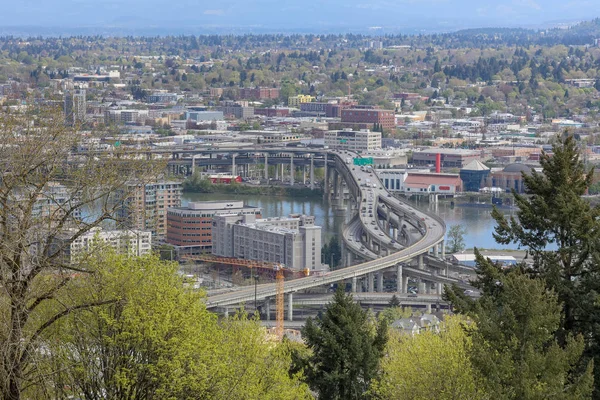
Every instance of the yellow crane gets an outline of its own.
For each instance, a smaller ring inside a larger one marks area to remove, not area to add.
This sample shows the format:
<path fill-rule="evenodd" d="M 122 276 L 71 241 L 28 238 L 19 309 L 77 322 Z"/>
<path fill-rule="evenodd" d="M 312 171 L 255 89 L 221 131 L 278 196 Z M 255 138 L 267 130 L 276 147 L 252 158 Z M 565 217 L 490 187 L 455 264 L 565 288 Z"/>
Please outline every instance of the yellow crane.
<path fill-rule="evenodd" d="M 181 260 L 200 261 L 245 267 L 250 269 L 255 268 L 259 270 L 275 272 L 276 290 L 276 327 L 275 331 L 278 338 L 282 340 L 284 329 L 284 290 L 285 272 L 291 273 L 298 272 L 287 268 L 282 264 L 241 259 L 229 257 L 222 257 L 211 255 L 198 255 L 196 256 L 183 256 Z M 307 276 L 311 273 L 309 269 L 305 269 L 301 271 L 302 276 Z"/>
<path fill-rule="evenodd" d="M 278 337 L 280 341 L 283 337 L 284 329 L 284 270 L 283 266 L 277 264 L 274 266 L 276 273 L 276 328 L 275 332 L 277 337 Z M 291 307 L 291 304 L 288 306 Z"/>

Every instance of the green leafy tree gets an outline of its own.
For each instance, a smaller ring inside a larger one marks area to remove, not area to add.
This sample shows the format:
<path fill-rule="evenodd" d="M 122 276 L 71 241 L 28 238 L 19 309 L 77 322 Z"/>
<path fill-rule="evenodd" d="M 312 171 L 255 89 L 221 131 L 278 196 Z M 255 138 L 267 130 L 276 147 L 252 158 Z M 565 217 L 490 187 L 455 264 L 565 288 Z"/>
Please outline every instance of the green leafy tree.
<path fill-rule="evenodd" d="M 441 400 L 479 400 L 489 398 L 485 393 L 477 374 L 468 357 L 472 347 L 472 340 L 468 333 L 472 328 L 467 326 L 465 320 L 456 316 L 446 318 L 438 333 L 428 330 L 412 337 L 392 329 L 381 365 L 382 372 L 380 378 L 376 379 L 372 386 L 372 394 L 375 399 L 396 400 L 426 400 L 434 398 Z"/>
<path fill-rule="evenodd" d="M 380 362 L 387 340 L 387 324 L 383 321 L 377 323 L 368 317 L 367 312 L 354 302 L 351 295 L 344 293 L 342 289 L 338 289 L 323 315 L 315 320 L 309 318 L 302 332 L 306 344 L 313 353 L 306 358 L 296 357 L 294 370 L 305 370 L 307 384 L 318 393 L 319 398 L 335 400 L 340 399 L 349 400 L 366 398 L 370 383 L 378 375 Z"/>
<path fill-rule="evenodd" d="M 472 339 L 471 363 L 482 379 L 487 392 L 493 393 L 495 398 L 520 400 L 558 398 L 563 399 L 582 399 L 591 397 L 593 386 L 593 363 L 589 361 L 580 372 L 584 342 L 582 336 L 567 336 L 561 345 L 554 336 L 561 324 L 561 305 L 555 292 L 546 288 L 544 280 L 527 276 L 520 267 L 505 270 L 476 251 L 477 279 L 473 285 L 481 290 L 480 299 L 473 299 L 465 295 L 458 287 L 446 288 L 444 298 L 451 302 L 455 311 L 467 315 L 477 326 L 469 332 Z"/>
<path fill-rule="evenodd" d="M 107 199 L 126 198 L 132 194 L 126 182 L 137 181 L 142 183 L 165 167 L 155 162 L 130 159 L 79 157 L 75 160 L 70 152 L 82 145 L 83 136 L 75 129 L 66 125 L 62 110 L 41 108 L 32 104 L 25 113 L 0 112 L 0 205 L 0 245 L 2 256 L 0 260 L 0 399 L 17 400 L 23 397 L 32 398 L 24 392 L 44 385 L 37 366 L 46 346 L 42 338 L 47 330 L 72 312 L 105 304 L 104 302 L 86 301 L 62 296 L 69 291 L 74 274 L 86 274 L 87 270 L 65 261 L 65 254 L 72 241 L 59 241 L 67 232 L 73 242 L 104 222 L 113 219 L 123 204 L 118 201 L 111 203 Z M 84 222 L 72 217 L 84 210 L 97 210 L 88 214 Z M 115 148 L 117 155 L 122 150 Z"/>
<path fill-rule="evenodd" d="M 461 225 L 454 225 L 449 228 L 447 236 L 448 238 L 448 251 L 451 253 L 456 253 L 462 251 L 465 247 L 465 243 L 464 236 L 466 233 L 466 229 Z"/>
<path fill-rule="evenodd" d="M 514 194 L 515 202 L 519 209 L 516 217 L 507 218 L 494 209 L 493 216 L 497 222 L 494 237 L 501 244 L 514 243 L 528 250 L 534 262 L 528 271 L 532 276 L 542 278 L 557 295 L 562 306 L 563 316 L 557 335 L 559 343 L 565 344 L 568 336 L 581 333 L 586 340 L 586 355 L 600 362 L 600 305 L 597 294 L 600 290 L 600 259 L 598 248 L 600 237 L 600 208 L 591 206 L 582 196 L 592 182 L 593 170 L 586 171 L 583 163 L 580 159 L 576 142 L 571 135 L 557 138 L 551 155 L 543 153 L 541 159 L 542 172 L 523 176 L 527 195 Z M 600 368 L 596 368 L 596 392 L 600 386 Z"/>
<path fill-rule="evenodd" d="M 206 310 L 200 294 L 184 289 L 175 263 L 167 263 L 154 256 L 138 258 L 119 256 L 109 252 L 93 257 L 87 268 L 95 271 L 94 275 L 79 282 L 72 295 L 94 299 L 116 299 L 114 303 L 79 313 L 74 313 L 63 319 L 45 338 L 50 345 L 50 364 L 62 366 L 51 385 L 47 383 L 44 389 L 47 393 L 56 392 L 50 397 L 65 398 L 69 397 L 125 399 L 214 399 L 237 398 L 251 399 L 310 398 L 307 385 L 299 381 L 300 375 L 289 377 L 288 372 L 291 362 L 290 350 L 278 344 L 269 343 L 265 329 L 243 312 L 219 323 L 215 315 Z"/>

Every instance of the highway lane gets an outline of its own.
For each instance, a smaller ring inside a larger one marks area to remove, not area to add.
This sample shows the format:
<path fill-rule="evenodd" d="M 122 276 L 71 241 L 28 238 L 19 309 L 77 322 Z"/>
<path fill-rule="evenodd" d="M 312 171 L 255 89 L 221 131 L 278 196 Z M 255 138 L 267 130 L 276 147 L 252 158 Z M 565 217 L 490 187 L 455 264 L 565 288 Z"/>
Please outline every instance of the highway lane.
<path fill-rule="evenodd" d="M 361 194 L 358 199 L 360 210 L 363 203 L 370 204 L 374 207 L 381 198 L 387 205 L 408 215 L 414 221 L 421 221 L 421 228 L 424 232 L 422 238 L 410 246 L 397 252 L 376 259 L 328 273 L 322 276 L 313 276 L 287 281 L 284 288 L 285 293 L 291 293 L 318 286 L 328 285 L 337 282 L 362 276 L 388 268 L 409 260 L 421 254 L 427 253 L 431 248 L 444 240 L 445 230 L 445 223 L 439 217 L 413 208 L 409 205 L 391 196 L 376 177 L 374 173 L 346 163 L 345 159 L 355 156 L 347 152 L 329 152 L 336 157 L 336 167 L 345 168 L 347 173 L 355 180 L 353 184 L 359 187 Z M 233 290 L 227 293 L 211 296 L 206 299 L 206 304 L 208 308 L 233 305 L 245 302 L 252 301 L 255 297 L 255 288 L 251 286 Z M 276 292 L 275 283 L 256 285 L 256 299 L 262 299 L 275 296 Z M 380 229 L 375 230 L 371 222 L 377 223 L 375 213 L 371 218 L 368 213 L 363 216 L 361 212 L 360 218 L 364 228 L 372 237 L 379 237 Z M 359 185 L 369 183 L 373 186 L 370 197 L 367 188 Z"/>

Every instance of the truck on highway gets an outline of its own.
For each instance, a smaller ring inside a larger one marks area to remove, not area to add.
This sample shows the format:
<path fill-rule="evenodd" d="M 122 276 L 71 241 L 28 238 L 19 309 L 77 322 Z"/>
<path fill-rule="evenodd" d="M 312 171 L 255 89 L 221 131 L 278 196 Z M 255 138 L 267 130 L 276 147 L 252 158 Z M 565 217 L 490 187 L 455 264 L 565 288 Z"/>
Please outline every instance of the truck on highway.
<path fill-rule="evenodd" d="M 351 164 L 352 162 L 352 158 L 348 157 L 346 159 L 346 164 Z"/>

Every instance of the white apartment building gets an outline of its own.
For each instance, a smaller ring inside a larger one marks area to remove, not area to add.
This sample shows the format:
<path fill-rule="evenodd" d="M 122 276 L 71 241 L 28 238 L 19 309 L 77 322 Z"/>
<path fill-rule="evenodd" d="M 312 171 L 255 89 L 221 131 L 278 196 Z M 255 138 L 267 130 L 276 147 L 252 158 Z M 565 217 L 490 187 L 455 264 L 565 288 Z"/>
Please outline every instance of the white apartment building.
<path fill-rule="evenodd" d="M 314 226 L 314 217 L 310 216 L 291 215 L 286 218 L 278 218 L 256 219 L 254 215 L 230 215 L 215 216 L 213 220 L 213 244 L 212 253 L 217 256 L 238 258 L 283 264 L 287 267 L 298 270 L 308 269 L 312 271 L 322 269 L 321 258 L 321 226 Z"/>
<path fill-rule="evenodd" d="M 125 254 L 131 256 L 142 256 L 150 253 L 152 249 L 151 242 L 152 233 L 148 231 L 130 230 L 124 230 L 104 231 L 100 228 L 95 228 L 89 232 L 75 239 L 71 239 L 74 232 L 70 231 L 65 232 L 61 237 L 56 239 L 55 249 L 62 251 L 62 261 L 73 263 L 90 252 L 93 248 L 101 248 L 106 247 L 114 249 L 119 254 Z"/>
<path fill-rule="evenodd" d="M 364 129 L 359 131 L 343 130 L 326 131 L 324 135 L 324 144 L 331 149 L 344 150 L 359 152 L 373 151 L 381 148 L 381 132 L 374 132 L 370 130 Z"/>

